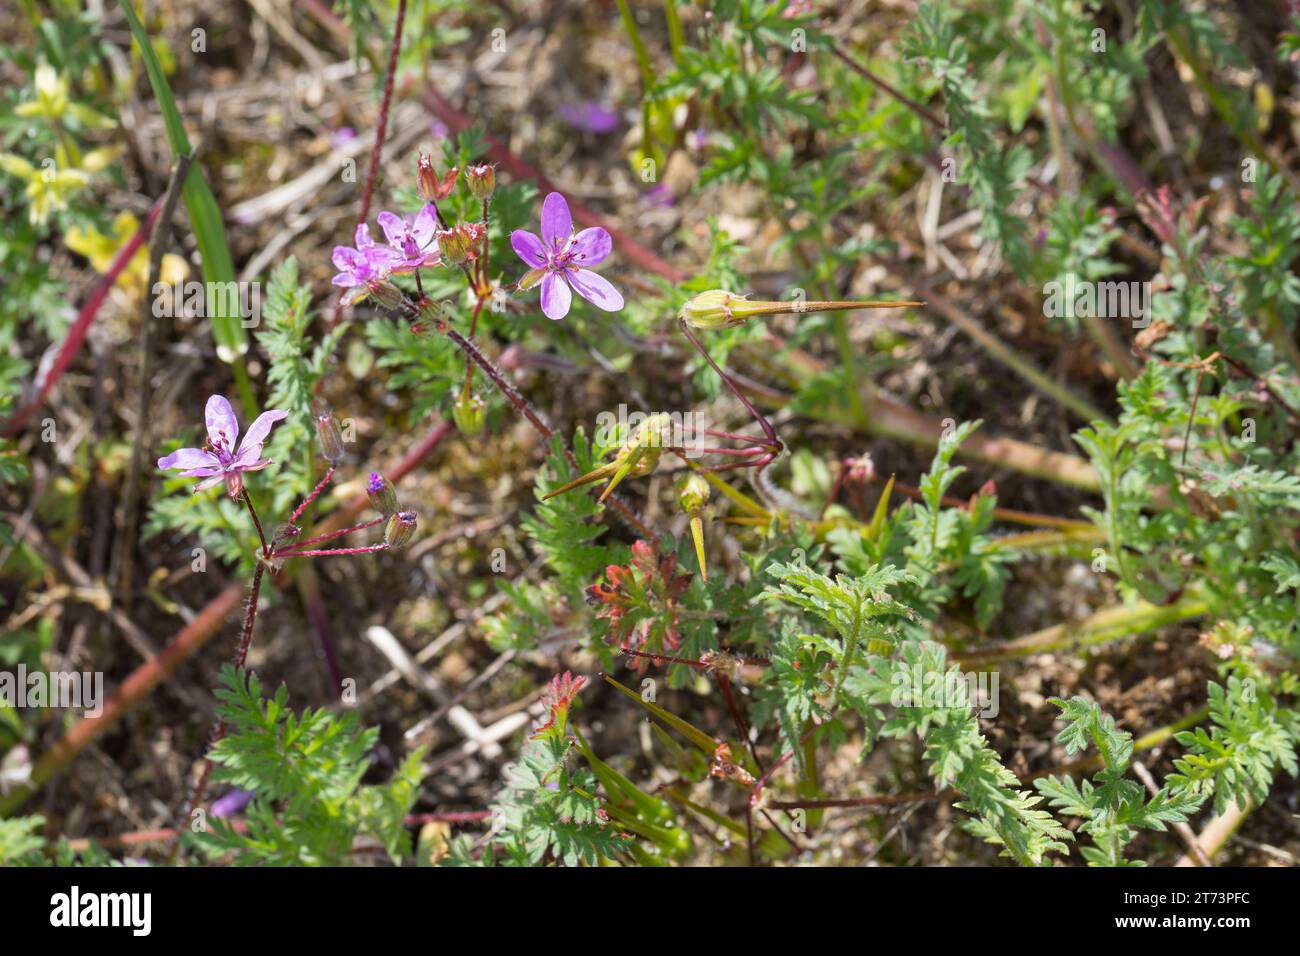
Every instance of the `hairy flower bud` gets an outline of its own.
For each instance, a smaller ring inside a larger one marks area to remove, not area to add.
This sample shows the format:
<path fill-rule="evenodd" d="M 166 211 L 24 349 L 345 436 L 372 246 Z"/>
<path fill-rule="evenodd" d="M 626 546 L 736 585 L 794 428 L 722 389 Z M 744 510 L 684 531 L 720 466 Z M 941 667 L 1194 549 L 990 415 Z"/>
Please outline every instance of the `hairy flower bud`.
<path fill-rule="evenodd" d="M 367 494 L 372 507 L 383 515 L 387 516 L 396 512 L 399 507 L 395 492 L 390 482 L 377 472 L 371 472 L 367 486 Z"/>
<path fill-rule="evenodd" d="M 457 167 L 452 167 L 440 181 L 432 165 L 431 158 L 420 152 L 417 162 L 417 186 L 420 196 L 427 202 L 436 202 L 446 197 L 453 190 L 456 178 L 459 171 Z"/>
<path fill-rule="evenodd" d="M 459 226 L 446 230 L 440 230 L 437 234 L 437 242 L 440 254 L 443 261 L 459 265 L 468 261 L 471 253 L 468 234 Z"/>
<path fill-rule="evenodd" d="M 495 179 L 494 168 L 489 164 L 476 164 L 466 169 L 466 180 L 471 194 L 480 200 L 487 200 L 493 195 L 495 188 Z"/>
<path fill-rule="evenodd" d="M 478 395 L 463 391 L 458 393 L 457 397 L 453 405 L 452 416 L 457 427 L 463 435 L 470 436 L 480 434 L 485 424 L 485 403 Z"/>
<path fill-rule="evenodd" d="M 365 288 L 368 296 L 374 300 L 377 305 L 386 310 L 394 311 L 400 308 L 403 300 L 403 293 L 396 285 L 386 279 L 377 279 L 366 283 Z"/>
<path fill-rule="evenodd" d="M 320 446 L 323 457 L 332 464 L 338 462 L 344 455 L 344 444 L 338 424 L 329 407 L 318 398 L 312 401 L 313 416 Z"/>
<path fill-rule="evenodd" d="M 417 517 L 414 511 L 403 511 L 392 514 L 385 527 L 384 542 L 389 548 L 399 548 L 405 545 L 413 535 L 417 524 Z"/>

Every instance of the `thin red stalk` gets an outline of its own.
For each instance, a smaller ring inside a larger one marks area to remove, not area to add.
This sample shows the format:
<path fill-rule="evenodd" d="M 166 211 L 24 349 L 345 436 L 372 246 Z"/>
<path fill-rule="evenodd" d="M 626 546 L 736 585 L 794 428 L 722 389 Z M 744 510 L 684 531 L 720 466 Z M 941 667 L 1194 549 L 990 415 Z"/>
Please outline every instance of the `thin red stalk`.
<path fill-rule="evenodd" d="M 331 465 L 324 476 L 309 495 L 292 514 L 289 519 L 288 524 L 292 525 L 296 525 L 298 520 L 309 506 L 320 494 L 332 478 L 335 472 L 335 467 Z"/>
<path fill-rule="evenodd" d="M 791 748 L 773 763 L 757 780 L 745 805 L 749 858 L 750 866 L 754 865 L 755 859 L 755 846 L 753 826 L 753 813 L 761 795 L 762 791 L 775 772 L 791 760 L 795 753 L 797 748 Z M 801 737 L 799 742 L 800 746 L 815 733 L 819 725 L 814 722 Z"/>
<path fill-rule="evenodd" d="M 267 565 L 259 559 L 255 567 L 242 630 L 233 663 L 236 670 L 243 670 L 251 643 L 261 585 Z M 209 776 L 213 767 L 212 750 L 225 737 L 227 726 L 224 720 L 218 720 L 210 738 L 198 779 L 191 794 L 183 819 L 185 826 L 189 825 L 194 812 L 202 802 Z M 179 837 L 168 853 L 167 860 L 169 864 L 175 861 L 180 849 Z M 244 498 L 256 522 L 256 515 L 252 508 L 251 501 L 245 492 Z M 262 530 L 258 522 L 259 535 Z"/>
<path fill-rule="evenodd" d="M 354 548 L 277 552 L 276 557 L 310 557 L 333 556 L 363 554 L 386 550 L 389 546 L 383 543 L 373 545 Z"/>
<path fill-rule="evenodd" d="M 163 199 L 159 199 L 154 204 L 146 220 L 126 244 L 119 251 L 71 326 L 55 360 L 42 382 L 36 395 L 31 401 L 19 409 L 0 430 L 0 437 L 11 438 L 20 431 L 28 419 L 44 402 L 52 388 L 71 364 L 99 311 L 120 274 L 127 268 L 136 253 L 145 242 L 162 210 Z"/>
<path fill-rule="evenodd" d="M 935 114 L 882 79 L 866 67 L 856 61 L 837 46 L 832 46 L 832 53 L 846 65 L 890 96 L 908 108 L 919 117 L 933 125 L 938 131 L 946 131 L 948 125 Z"/>
<path fill-rule="evenodd" d="M 242 500 L 244 501 L 256 528 L 264 556 L 270 556 L 271 550 L 268 544 L 259 518 L 246 488 L 242 490 Z"/>
<path fill-rule="evenodd" d="M 381 516 L 369 521 L 353 526 L 324 533 L 301 541 L 297 541 L 288 546 L 296 549 L 319 543 L 358 531 L 364 530 L 386 521 L 387 517 Z M 286 551 L 278 551 L 273 553 L 273 557 L 281 557 L 286 555 Z"/>

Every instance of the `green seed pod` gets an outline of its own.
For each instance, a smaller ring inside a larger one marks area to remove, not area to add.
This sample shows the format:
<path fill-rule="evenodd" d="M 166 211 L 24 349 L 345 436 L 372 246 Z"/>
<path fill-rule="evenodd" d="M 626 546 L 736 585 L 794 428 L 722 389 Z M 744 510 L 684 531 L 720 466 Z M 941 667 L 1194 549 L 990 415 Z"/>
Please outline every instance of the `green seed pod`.
<path fill-rule="evenodd" d="M 709 500 L 711 489 L 706 479 L 700 474 L 693 472 L 682 477 L 677 484 L 677 489 L 681 506 L 687 514 L 694 515 L 698 513 Z"/>
<path fill-rule="evenodd" d="M 464 392 L 459 392 L 453 405 L 452 414 L 453 420 L 462 434 L 468 437 L 479 434 L 484 429 L 486 414 L 486 406 L 483 400 L 476 394 Z"/>

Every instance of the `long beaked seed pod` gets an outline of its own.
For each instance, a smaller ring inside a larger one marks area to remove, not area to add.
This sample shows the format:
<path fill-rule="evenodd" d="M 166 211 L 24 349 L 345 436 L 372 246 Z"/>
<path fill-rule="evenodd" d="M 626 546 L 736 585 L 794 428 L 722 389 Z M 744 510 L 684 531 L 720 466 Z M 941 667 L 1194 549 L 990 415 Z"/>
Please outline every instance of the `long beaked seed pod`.
<path fill-rule="evenodd" d="M 678 317 L 694 328 L 709 330 L 723 329 L 741 325 L 756 316 L 870 309 L 921 307 L 927 303 L 917 300 L 895 301 L 873 300 L 850 300 L 810 301 L 799 299 L 787 301 L 754 300 L 723 290 L 709 290 L 695 296 L 682 305 Z"/>

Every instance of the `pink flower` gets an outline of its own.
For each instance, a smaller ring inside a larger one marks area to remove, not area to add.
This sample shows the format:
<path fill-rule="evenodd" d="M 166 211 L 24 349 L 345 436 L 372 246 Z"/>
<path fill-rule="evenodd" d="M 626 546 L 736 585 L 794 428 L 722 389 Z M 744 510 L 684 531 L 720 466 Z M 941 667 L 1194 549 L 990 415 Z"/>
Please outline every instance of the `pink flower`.
<path fill-rule="evenodd" d="M 243 491 L 242 472 L 260 470 L 271 464 L 270 460 L 261 459 L 262 447 L 274 423 L 286 418 L 288 413 L 281 410 L 267 410 L 257 417 L 236 450 L 233 445 L 239 433 L 239 427 L 229 400 L 215 394 L 207 400 L 205 412 L 208 439 L 203 448 L 182 448 L 158 460 L 159 469 L 184 469 L 182 477 L 200 477 L 205 479 L 194 488 L 195 493 L 226 481 L 228 495 L 237 499 Z"/>
<path fill-rule="evenodd" d="M 568 204 L 561 194 L 552 191 L 544 200 L 541 222 L 542 239 L 525 230 L 515 230 L 511 235 L 511 247 L 531 268 L 517 285 L 521 291 L 541 282 L 541 304 L 543 313 L 553 321 L 567 316 L 572 300 L 570 287 L 603 311 L 616 312 L 624 307 L 623 297 L 607 280 L 585 267 L 600 263 L 608 257 L 612 249 L 612 239 L 605 229 L 597 227 L 585 229 L 575 235 Z"/>
<path fill-rule="evenodd" d="M 357 226 L 355 234 L 355 248 L 340 245 L 335 247 L 332 254 L 333 264 L 340 272 L 331 279 L 334 285 L 349 289 L 364 287 L 384 279 L 400 264 L 400 255 L 388 247 L 378 245 L 370 236 L 368 226 L 363 222 Z"/>
<path fill-rule="evenodd" d="M 432 202 L 425 205 L 415 217 L 407 219 L 385 210 L 378 215 L 377 220 L 393 253 L 394 261 L 390 268 L 393 273 L 410 272 L 420 268 L 439 265 L 440 258 L 435 241 L 435 234 L 437 227 L 436 208 Z"/>

